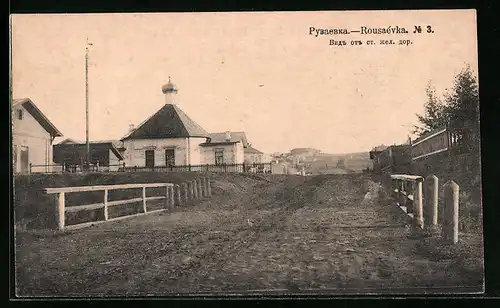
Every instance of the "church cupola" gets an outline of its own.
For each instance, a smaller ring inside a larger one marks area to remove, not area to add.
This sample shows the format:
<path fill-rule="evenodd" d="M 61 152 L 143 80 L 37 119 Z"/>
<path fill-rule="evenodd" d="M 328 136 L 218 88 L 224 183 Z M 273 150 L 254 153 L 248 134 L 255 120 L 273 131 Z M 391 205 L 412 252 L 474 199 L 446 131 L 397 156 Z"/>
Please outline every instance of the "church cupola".
<path fill-rule="evenodd" d="M 169 79 L 168 83 L 162 86 L 162 92 L 165 96 L 165 103 L 168 104 L 175 104 L 176 102 L 176 98 L 178 90 L 176 86 L 171 81 L 170 76 Z"/>

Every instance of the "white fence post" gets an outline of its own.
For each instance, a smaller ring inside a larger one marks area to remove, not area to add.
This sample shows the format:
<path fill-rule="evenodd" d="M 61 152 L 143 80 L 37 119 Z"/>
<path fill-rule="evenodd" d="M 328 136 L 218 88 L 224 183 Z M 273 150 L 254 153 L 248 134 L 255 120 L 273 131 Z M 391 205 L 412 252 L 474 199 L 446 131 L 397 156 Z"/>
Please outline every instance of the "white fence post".
<path fill-rule="evenodd" d="M 201 180 L 201 184 L 203 193 L 203 197 L 207 197 L 207 190 L 206 181 L 206 177 L 203 177 Z"/>
<path fill-rule="evenodd" d="M 169 186 L 165 186 L 165 195 L 164 204 L 164 208 L 167 209 L 169 208 Z"/>
<path fill-rule="evenodd" d="M 398 183 L 398 180 L 390 178 L 390 183 L 391 195 L 394 201 L 395 200 L 397 204 L 397 200 L 398 192 L 396 191 L 399 191 L 397 183 Z"/>
<path fill-rule="evenodd" d="M 184 204 L 187 204 L 188 202 L 188 187 L 186 182 L 183 182 L 181 185 L 183 193 L 183 200 Z"/>
<path fill-rule="evenodd" d="M 398 198 L 398 202 L 400 206 L 406 206 L 407 204 L 407 197 L 405 194 L 405 184 L 404 180 L 399 180 Z M 407 206 L 407 212 L 411 211 Z"/>
<path fill-rule="evenodd" d="M 188 181 L 187 183 L 189 192 L 189 199 L 192 201 L 194 198 L 194 194 L 193 185 L 192 181 Z"/>
<path fill-rule="evenodd" d="M 424 206 L 424 222 L 427 229 L 432 229 L 437 227 L 438 221 L 438 192 L 439 194 L 438 187 L 438 179 L 435 175 L 431 175 L 426 178 L 425 183 L 425 188 L 424 197 L 425 201 Z"/>
<path fill-rule="evenodd" d="M 174 186 L 172 185 L 169 186 L 170 206 L 170 210 L 173 210 L 175 206 L 174 199 L 175 201 L 174 196 Z"/>
<path fill-rule="evenodd" d="M 420 179 L 415 181 L 414 186 L 413 200 L 414 210 L 414 219 L 416 227 L 422 230 L 424 226 L 423 215 L 422 192 L 422 180 Z"/>
<path fill-rule="evenodd" d="M 194 193 L 194 199 L 199 199 L 198 194 L 197 184 L 196 180 L 192 180 L 193 189 Z"/>
<path fill-rule="evenodd" d="M 56 219 L 57 225 L 59 230 L 64 230 L 65 224 L 65 192 L 61 192 L 56 195 L 55 200 L 56 198 Z"/>
<path fill-rule="evenodd" d="M 443 234 L 444 240 L 455 245 L 458 241 L 459 207 L 459 186 L 455 182 L 450 180 L 444 184 L 444 197 L 445 195 L 444 205 Z"/>
<path fill-rule="evenodd" d="M 145 213 L 146 215 L 147 211 L 146 196 L 146 187 L 143 187 L 142 190 L 142 195 L 143 209 L 143 213 Z"/>
<path fill-rule="evenodd" d="M 106 188 L 104 191 L 104 220 L 108 220 L 108 191 Z"/>
<path fill-rule="evenodd" d="M 182 203 L 181 198 L 181 194 L 180 185 L 176 184 L 175 185 L 175 192 L 177 204 L 177 206 L 181 206 Z"/>
<path fill-rule="evenodd" d="M 202 179 L 198 179 L 196 180 L 197 186 L 199 199 L 203 199 L 203 194 L 201 180 Z"/>

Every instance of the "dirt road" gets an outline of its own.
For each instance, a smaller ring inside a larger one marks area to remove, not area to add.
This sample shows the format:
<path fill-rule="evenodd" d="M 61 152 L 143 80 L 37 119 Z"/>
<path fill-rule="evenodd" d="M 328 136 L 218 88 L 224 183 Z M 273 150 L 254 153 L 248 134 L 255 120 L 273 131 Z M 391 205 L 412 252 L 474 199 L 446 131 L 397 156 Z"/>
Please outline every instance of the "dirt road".
<path fill-rule="evenodd" d="M 396 207 L 379 197 L 377 186 L 363 175 L 328 175 L 308 177 L 289 176 L 226 175 L 213 182 L 213 197 L 196 205 L 177 209 L 172 213 L 154 214 L 100 225 L 86 229 L 57 235 L 18 234 L 16 244 L 17 294 L 21 296 L 158 295 L 193 293 L 203 294 L 304 293 L 344 294 L 349 293 L 405 293 L 477 291 L 482 288 L 482 275 L 458 265 L 456 258 L 433 258 L 422 250 L 422 241 L 407 239 L 406 216 Z"/>

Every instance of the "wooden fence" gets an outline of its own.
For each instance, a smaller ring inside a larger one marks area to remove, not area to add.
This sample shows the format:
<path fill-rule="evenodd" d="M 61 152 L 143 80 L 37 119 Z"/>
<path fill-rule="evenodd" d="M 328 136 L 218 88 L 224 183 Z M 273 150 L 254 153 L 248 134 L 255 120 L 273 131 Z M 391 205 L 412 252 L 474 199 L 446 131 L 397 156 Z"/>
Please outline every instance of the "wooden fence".
<path fill-rule="evenodd" d="M 60 165 L 30 165 L 29 172 L 32 173 L 63 173 L 67 172 L 71 173 L 86 172 L 202 172 L 225 173 L 239 173 L 243 172 L 256 173 L 271 173 L 271 163 L 239 164 L 229 164 L 211 165 L 207 164 L 201 165 L 186 165 L 164 166 L 155 166 L 151 167 L 137 166 L 127 167 L 124 163 L 116 165 L 89 165 L 88 167 L 82 168 L 82 166 L 72 166 L 64 167 Z"/>
<path fill-rule="evenodd" d="M 228 164 L 212 165 L 208 164 L 200 165 L 182 165 L 168 166 L 140 167 L 125 167 L 124 170 L 127 171 L 137 172 L 138 171 L 161 172 L 203 172 L 226 173 L 238 173 L 242 172 L 261 173 L 271 173 L 271 163 L 259 163 L 257 164 Z"/>
<path fill-rule="evenodd" d="M 180 185 L 169 183 L 128 184 L 114 185 L 85 186 L 53 188 L 47 188 L 44 190 L 46 194 L 54 196 L 55 209 L 57 226 L 58 230 L 77 229 L 103 222 L 116 220 L 168 210 L 172 210 L 177 206 L 185 205 L 194 200 L 211 197 L 211 183 L 209 178 L 202 178 L 181 183 Z M 93 191 L 103 191 L 103 202 L 91 204 L 87 204 L 67 207 L 65 203 L 66 195 L 70 193 L 83 192 L 90 192 Z M 103 209 L 104 216 L 104 220 L 68 225 L 65 224 L 66 213 L 73 212 L 88 211 L 98 209 Z M 109 218 L 108 213 L 108 207 L 135 203 L 142 202 L 142 212 L 136 214 L 117 217 L 115 218 Z M 110 201 L 107 193 L 111 190 L 119 190 L 136 189 L 142 189 L 142 197 L 120 200 Z M 148 202 L 153 200 L 164 200 L 163 208 L 156 210 L 148 211 Z M 164 195 L 147 197 L 146 193 L 148 188 L 161 188 L 165 188 Z"/>
<path fill-rule="evenodd" d="M 412 218 L 412 231 L 426 230 L 432 233 L 438 231 L 438 210 L 439 202 L 438 198 L 439 192 L 438 179 L 435 175 L 431 175 L 424 179 L 423 177 L 414 175 L 391 175 L 391 190 L 394 199 L 399 207 Z M 459 187 L 454 181 L 447 181 L 444 186 L 444 203 L 442 225 L 442 233 L 444 240 L 455 245 L 458 241 Z"/>
<path fill-rule="evenodd" d="M 430 133 L 426 136 L 423 136 L 411 142 L 412 160 L 417 160 L 440 153 L 452 150 L 457 153 L 461 153 L 464 152 L 464 144 L 471 141 L 470 136 L 445 128 L 444 128 Z"/>
<path fill-rule="evenodd" d="M 67 166 L 55 164 L 47 165 L 38 165 L 30 163 L 29 168 L 29 173 L 48 173 L 46 174 L 55 173 L 68 173 L 91 172 L 120 172 L 124 171 L 124 163 L 119 164 L 103 165 L 93 164 L 86 166 L 77 165 Z"/>

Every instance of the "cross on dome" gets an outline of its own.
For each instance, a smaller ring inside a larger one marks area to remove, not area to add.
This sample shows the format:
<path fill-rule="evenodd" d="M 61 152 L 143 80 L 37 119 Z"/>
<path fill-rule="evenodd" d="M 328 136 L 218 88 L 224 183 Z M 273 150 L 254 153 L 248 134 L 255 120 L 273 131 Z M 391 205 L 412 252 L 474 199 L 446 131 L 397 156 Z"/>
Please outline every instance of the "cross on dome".
<path fill-rule="evenodd" d="M 169 75 L 169 79 L 168 83 L 162 86 L 162 90 L 163 94 L 172 93 L 177 93 L 178 90 L 176 86 L 171 82 L 171 78 Z"/>

